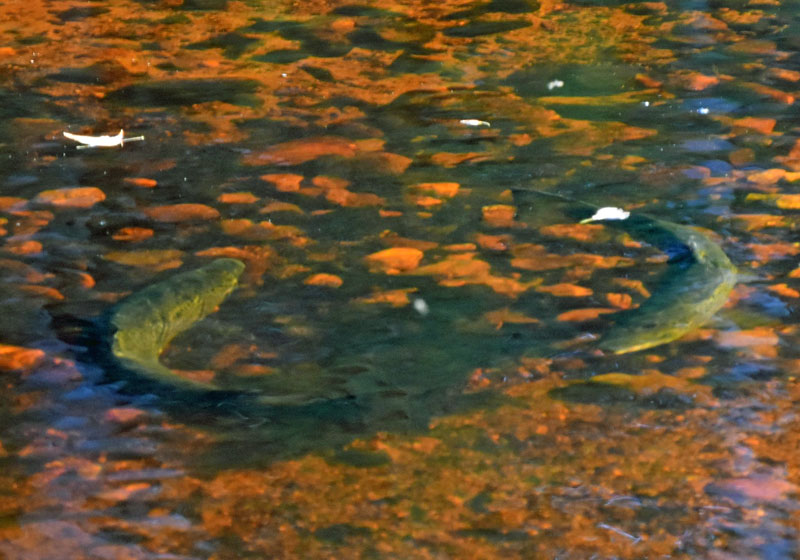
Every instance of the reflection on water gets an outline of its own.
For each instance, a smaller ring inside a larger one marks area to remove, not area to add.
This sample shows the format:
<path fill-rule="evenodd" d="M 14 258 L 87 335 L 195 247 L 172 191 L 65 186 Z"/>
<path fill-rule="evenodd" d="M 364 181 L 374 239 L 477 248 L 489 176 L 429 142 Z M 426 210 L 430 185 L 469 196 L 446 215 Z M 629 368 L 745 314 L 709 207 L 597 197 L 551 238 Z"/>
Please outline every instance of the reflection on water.
<path fill-rule="evenodd" d="M 213 0 L 108 3 L 90 7 L 68 1 L 4 5 L 0 118 L 0 367 L 7 385 L 0 407 L 4 490 L 0 504 L 0 551 L 7 558 L 475 557 L 620 557 L 793 558 L 797 539 L 797 305 L 800 288 L 796 238 L 800 157 L 792 110 L 799 81 L 793 4 L 648 3 L 519 1 L 247 4 Z M 615 206 L 711 231 L 740 271 L 741 281 L 711 323 L 673 343 L 619 357 L 594 350 L 625 309 L 633 313 L 658 291 L 677 256 L 672 248 L 603 224 L 581 224 L 566 202 L 519 203 L 515 189 L 536 189 L 601 206 Z M 239 288 L 216 312 L 176 339 L 161 359 L 179 375 L 213 383 L 229 392 L 208 394 L 152 384 L 120 368 L 108 354 L 107 315 L 127 294 L 218 257 L 240 258 L 247 266 Z M 77 149 L 62 133 L 115 134 L 120 128 L 146 141 L 109 149 Z M 296 398 L 291 405 L 264 404 L 264 396 Z"/>

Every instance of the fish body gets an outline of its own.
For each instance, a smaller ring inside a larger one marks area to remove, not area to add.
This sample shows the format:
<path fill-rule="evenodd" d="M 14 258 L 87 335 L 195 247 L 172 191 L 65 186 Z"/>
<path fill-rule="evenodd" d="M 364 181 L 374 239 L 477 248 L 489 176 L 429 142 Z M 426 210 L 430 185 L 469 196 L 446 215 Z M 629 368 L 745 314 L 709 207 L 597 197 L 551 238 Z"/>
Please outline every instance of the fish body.
<path fill-rule="evenodd" d="M 530 189 L 514 190 L 514 199 L 520 209 L 536 218 L 552 210 L 552 205 L 539 205 L 542 198 L 560 201 L 567 213 L 581 223 L 600 221 L 606 226 L 623 230 L 636 239 L 643 241 L 665 253 L 669 259 L 659 282 L 651 291 L 652 295 L 637 308 L 623 311 L 613 315 L 615 323 L 608 333 L 599 340 L 596 347 L 606 353 L 623 354 L 648 349 L 671 342 L 704 325 L 726 302 L 737 281 L 737 271 L 721 247 L 707 231 L 634 212 L 628 213 L 616 208 L 602 208 L 558 194 Z"/>
<path fill-rule="evenodd" d="M 635 309 L 620 312 L 613 328 L 599 343 L 599 348 L 607 353 L 622 354 L 643 350 L 671 342 L 704 325 L 726 302 L 737 280 L 736 269 L 722 249 L 707 232 L 700 229 L 640 215 L 631 223 L 618 222 L 619 226 L 634 234 L 641 240 L 656 239 L 662 244 L 670 243 L 671 247 L 655 245 L 662 250 L 675 250 L 675 240 L 687 250 L 669 262 L 660 283 L 652 291 L 652 296 Z"/>
<path fill-rule="evenodd" d="M 172 339 L 215 310 L 235 288 L 245 267 L 240 260 L 226 258 L 218 259 L 198 269 L 177 274 L 163 281 L 149 286 L 127 298 L 117 306 L 109 321 L 114 331 L 110 349 L 115 358 L 127 367 L 145 376 L 167 384 L 192 389 L 213 390 L 217 388 L 210 384 L 186 379 L 177 375 L 159 362 L 159 356 Z"/>

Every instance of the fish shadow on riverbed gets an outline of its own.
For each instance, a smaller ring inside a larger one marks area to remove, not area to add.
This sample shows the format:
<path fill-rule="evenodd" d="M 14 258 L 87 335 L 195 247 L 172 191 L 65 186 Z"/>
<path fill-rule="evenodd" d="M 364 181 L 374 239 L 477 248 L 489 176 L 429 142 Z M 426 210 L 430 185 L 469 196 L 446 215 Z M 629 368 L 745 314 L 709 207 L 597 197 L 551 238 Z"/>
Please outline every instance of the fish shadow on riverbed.
<path fill-rule="evenodd" d="M 377 465 L 389 460 L 384 454 L 346 449 L 353 440 L 368 438 L 380 432 L 423 434 L 428 431 L 431 420 L 436 417 L 516 403 L 514 399 L 493 391 L 463 393 L 471 369 L 460 364 L 449 367 L 432 358 L 374 372 L 368 377 L 363 390 L 350 394 L 285 405 L 265 404 L 259 401 L 261 394 L 238 391 L 209 391 L 178 386 L 142 376 L 139 372 L 125 368 L 112 354 L 109 316 L 105 315 L 92 322 L 67 317 L 59 319 L 61 333 L 73 347 L 87 349 L 79 360 L 102 369 L 105 374 L 105 382 L 115 387 L 118 394 L 133 406 L 163 411 L 169 418 L 211 436 L 212 440 L 203 454 L 192 459 L 198 469 L 215 470 L 229 468 L 257 467 L 315 452 L 332 461 L 362 466 Z M 416 366 L 439 370 L 422 375 L 427 381 L 415 386 L 381 386 L 380 380 L 412 375 Z"/>

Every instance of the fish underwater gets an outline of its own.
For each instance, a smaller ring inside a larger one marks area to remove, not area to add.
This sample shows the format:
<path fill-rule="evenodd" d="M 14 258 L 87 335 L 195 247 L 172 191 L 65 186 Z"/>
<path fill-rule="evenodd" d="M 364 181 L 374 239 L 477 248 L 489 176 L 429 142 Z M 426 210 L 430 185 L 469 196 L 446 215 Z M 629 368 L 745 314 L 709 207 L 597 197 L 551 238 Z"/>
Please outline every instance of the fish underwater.
<path fill-rule="evenodd" d="M 219 259 L 201 268 L 176 274 L 132 294 L 111 311 L 110 359 L 121 368 L 170 390 L 172 411 L 187 421 L 219 426 L 235 457 L 249 450 L 255 463 L 266 459 L 263 446 L 252 446 L 255 437 L 268 446 L 271 459 L 344 444 L 360 433 L 425 429 L 431 417 L 473 407 L 495 406 L 508 398 L 491 391 L 463 392 L 470 367 L 497 366 L 522 351 L 537 358 L 558 355 L 554 345 L 532 339 L 485 336 L 446 327 L 454 321 L 472 322 L 471 302 L 449 299 L 445 320 L 417 320 L 394 309 L 391 318 L 371 307 L 372 323 L 356 312 L 352 317 L 333 316 L 327 327 L 360 333 L 357 346 L 351 343 L 320 364 L 287 364 L 258 379 L 249 387 L 230 386 L 225 375 L 214 383 L 190 380 L 162 364 L 158 358 L 173 339 L 216 310 L 236 288 L 245 265 L 236 259 Z M 670 343 L 706 323 L 725 303 L 736 281 L 736 269 L 709 232 L 633 212 L 624 219 L 601 220 L 606 227 L 617 228 L 668 255 L 668 260 L 651 291 L 652 295 L 638 307 L 608 315 L 611 325 L 606 334 L 589 344 L 588 351 L 608 355 L 626 354 Z M 540 196 L 555 197 L 567 205 L 567 214 L 580 221 L 597 212 L 598 207 L 547 193 L 525 191 L 514 194 L 519 211 L 541 203 Z M 400 334 L 369 336 L 369 328 L 401 328 Z"/>
<path fill-rule="evenodd" d="M 667 254 L 669 258 L 660 280 L 651 291 L 652 295 L 637 308 L 618 312 L 609 317 L 615 323 L 609 332 L 596 343 L 596 347 L 606 353 L 619 355 L 644 350 L 672 342 L 705 325 L 726 302 L 737 281 L 737 270 L 709 231 L 656 218 L 643 213 L 609 213 L 615 217 L 596 220 L 588 216 L 597 214 L 600 209 L 596 206 L 556 194 L 535 190 L 519 189 L 514 192 L 515 202 L 522 207 L 536 205 L 542 197 L 557 199 L 571 207 L 571 211 L 579 222 L 600 221 L 608 227 L 619 229 Z"/>
<path fill-rule="evenodd" d="M 639 238 L 669 240 L 670 234 L 687 248 L 686 252 L 668 261 L 668 270 L 653 291 L 653 295 L 634 310 L 627 310 L 616 314 L 614 328 L 597 344 L 601 350 L 617 354 L 623 354 L 648 349 L 674 341 L 706 324 L 727 301 L 737 281 L 736 269 L 722 249 L 713 239 L 709 233 L 697 228 L 673 223 L 641 215 L 634 215 L 628 224 L 616 226 L 635 234 Z M 657 235 L 642 235 L 639 230 L 646 230 Z M 654 244 L 658 248 L 663 250 L 667 247 Z"/>
<path fill-rule="evenodd" d="M 160 355 L 173 338 L 213 312 L 236 287 L 245 266 L 240 260 L 225 258 L 216 260 L 198 269 L 179 273 L 165 280 L 149 286 L 133 294 L 118 305 L 111 316 L 110 323 L 115 332 L 112 334 L 111 353 L 123 366 L 148 378 L 181 388 L 197 390 L 217 390 L 212 384 L 188 379 L 177 375 L 159 361 Z"/>

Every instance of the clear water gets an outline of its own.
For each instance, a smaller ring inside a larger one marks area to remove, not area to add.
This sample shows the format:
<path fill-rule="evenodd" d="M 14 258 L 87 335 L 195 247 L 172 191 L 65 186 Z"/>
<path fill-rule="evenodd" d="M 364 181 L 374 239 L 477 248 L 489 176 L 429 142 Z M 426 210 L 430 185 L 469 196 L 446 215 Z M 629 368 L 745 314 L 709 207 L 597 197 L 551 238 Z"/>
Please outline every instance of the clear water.
<path fill-rule="evenodd" d="M 484 558 L 501 554 L 521 558 L 793 558 L 797 539 L 796 370 L 798 276 L 795 97 L 799 79 L 794 5 L 494 1 L 487 3 L 247 3 L 189 0 L 176 3 L 109 2 L 103 5 L 8 3 L 0 7 L 3 73 L 0 83 L 0 281 L 0 359 L 6 382 L 2 406 L 3 493 L 0 550 L 7 558 Z M 619 207 L 711 231 L 743 275 L 729 302 L 704 329 L 660 348 L 618 356 L 601 355 L 592 343 L 614 328 L 613 312 L 642 303 L 667 274 L 680 274 L 649 241 L 609 227 L 577 225 L 580 203 Z M 209 379 L 230 393 L 196 394 L 153 383 L 119 367 L 108 353 L 105 320 L 127 294 L 223 255 L 243 258 L 248 266 L 239 288 L 217 311 L 175 340 L 161 359 L 177 371 Z M 61 133 L 116 134 L 145 137 L 117 148 L 79 149 Z M 369 256 L 395 246 L 423 252 L 418 264 L 381 263 Z M 99 188 L 64 204 L 50 189 Z M 291 405 L 264 405 L 257 396 L 286 396 Z M 591 381 L 609 372 L 625 374 L 616 384 Z M 565 200 L 515 191 L 532 189 L 562 195 Z"/>

